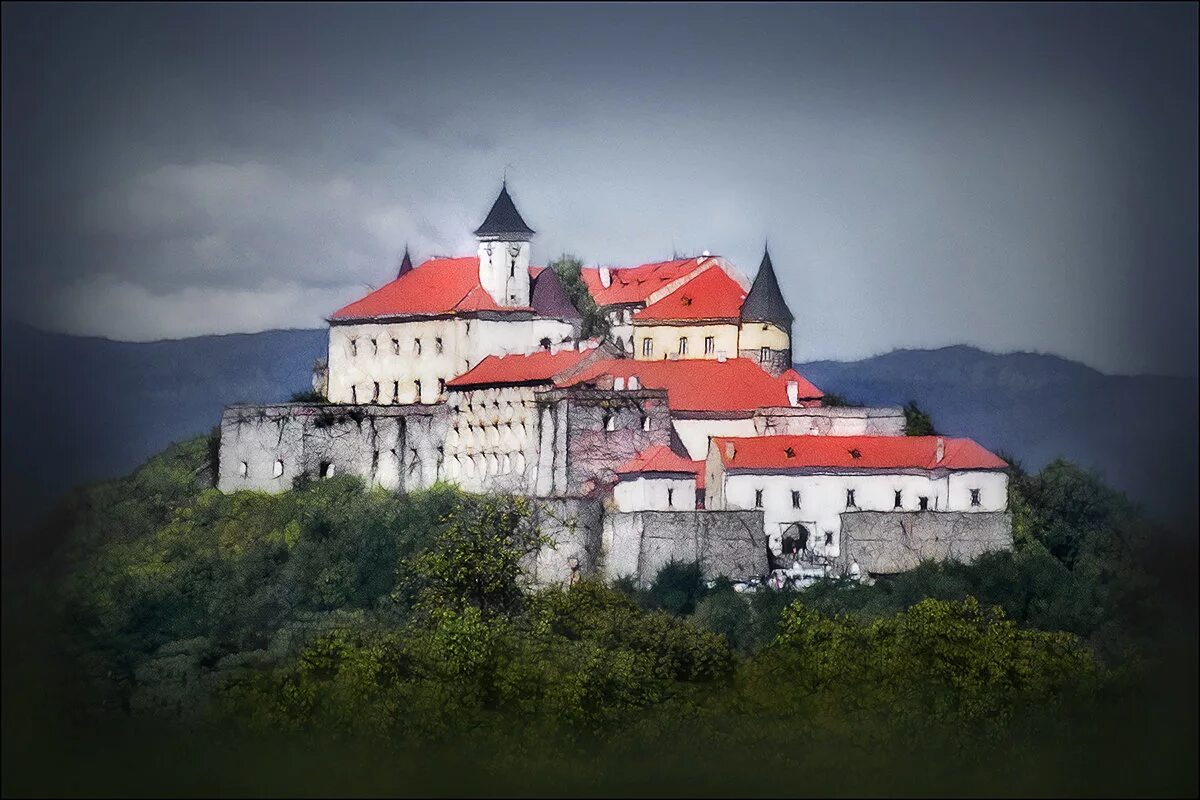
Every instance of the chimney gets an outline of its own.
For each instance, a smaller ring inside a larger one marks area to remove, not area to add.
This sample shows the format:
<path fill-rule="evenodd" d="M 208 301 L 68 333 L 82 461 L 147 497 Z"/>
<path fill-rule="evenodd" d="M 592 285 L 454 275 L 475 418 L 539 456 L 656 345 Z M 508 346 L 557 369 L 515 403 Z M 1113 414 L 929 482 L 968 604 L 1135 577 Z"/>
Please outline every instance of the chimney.
<path fill-rule="evenodd" d="M 935 463 L 940 464 L 944 457 L 945 451 L 944 438 L 939 436 L 936 441 Z"/>
<path fill-rule="evenodd" d="M 640 388 L 639 380 L 637 376 L 631 375 L 628 379 L 628 389 L 632 390 L 636 390 Z"/>
<path fill-rule="evenodd" d="M 602 287 L 607 288 L 611 285 L 612 279 L 611 268 L 603 266 L 599 268 L 599 277 Z"/>
<path fill-rule="evenodd" d="M 625 377 L 614 377 L 614 384 L 613 386 L 614 390 L 621 391 L 625 389 Z"/>
<path fill-rule="evenodd" d="M 790 405 L 794 407 L 797 406 L 799 401 L 798 396 L 798 381 L 788 381 L 786 385 L 788 398 Z"/>
<path fill-rule="evenodd" d="M 702 252 L 702 257 L 707 258 L 711 256 L 710 251 L 706 250 L 705 250 L 703 251 Z"/>
<path fill-rule="evenodd" d="M 725 441 L 725 454 L 726 458 L 732 460 L 735 455 L 735 447 L 733 441 Z"/>
<path fill-rule="evenodd" d="M 717 361 L 720 363 L 725 363 L 726 359 L 727 359 L 725 351 L 722 350 L 717 352 Z"/>

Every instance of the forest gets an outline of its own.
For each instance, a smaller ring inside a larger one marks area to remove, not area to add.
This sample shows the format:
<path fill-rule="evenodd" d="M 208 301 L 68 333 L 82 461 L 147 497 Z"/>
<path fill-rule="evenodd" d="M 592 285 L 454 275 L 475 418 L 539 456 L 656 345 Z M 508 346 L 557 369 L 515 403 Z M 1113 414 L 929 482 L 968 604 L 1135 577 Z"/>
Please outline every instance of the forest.
<path fill-rule="evenodd" d="M 647 589 L 626 581 L 532 589 L 523 583 L 522 562 L 545 542 L 529 522 L 532 499 L 464 494 L 448 484 L 406 494 L 366 488 L 352 476 L 308 482 L 280 495 L 211 489 L 214 451 L 210 437 L 176 444 L 125 478 L 77 489 L 24 547 L 5 551 L 4 794 L 174 795 L 211 794 L 663 794 L 1194 794 L 1196 789 L 1195 584 L 1178 571 L 1179 559 L 1196 556 L 1096 476 L 1062 460 L 1028 475 L 1014 462 L 1009 482 L 1016 548 L 965 564 L 932 564 L 869 584 L 830 581 L 799 591 L 735 592 L 728 581 L 705 582 L 696 564 L 669 563 Z"/>

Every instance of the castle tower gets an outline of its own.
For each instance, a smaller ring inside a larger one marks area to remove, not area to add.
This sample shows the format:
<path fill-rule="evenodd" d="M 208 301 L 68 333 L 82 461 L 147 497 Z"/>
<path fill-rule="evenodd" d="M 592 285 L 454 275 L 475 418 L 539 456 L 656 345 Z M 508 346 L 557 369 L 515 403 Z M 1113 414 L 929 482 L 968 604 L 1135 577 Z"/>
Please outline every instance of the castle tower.
<path fill-rule="evenodd" d="M 474 232 L 478 241 L 480 283 L 498 305 L 509 307 L 530 306 L 530 241 L 534 232 L 523 220 L 507 190 L 505 183 L 484 221 Z"/>
<path fill-rule="evenodd" d="M 792 352 L 790 339 L 793 316 L 782 295 L 768 250 L 764 249 L 764 255 L 757 274 L 741 308 L 738 349 L 740 357 L 755 360 L 770 373 L 778 375 L 791 367 Z"/>

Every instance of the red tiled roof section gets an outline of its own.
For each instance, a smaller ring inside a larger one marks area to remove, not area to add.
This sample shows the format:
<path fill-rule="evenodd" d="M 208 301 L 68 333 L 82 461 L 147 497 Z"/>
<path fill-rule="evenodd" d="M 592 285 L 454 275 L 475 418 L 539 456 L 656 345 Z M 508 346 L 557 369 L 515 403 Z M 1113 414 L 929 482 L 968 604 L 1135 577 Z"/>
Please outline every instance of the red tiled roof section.
<path fill-rule="evenodd" d="M 625 303 L 643 303 L 648 296 L 676 280 L 717 265 L 714 257 L 694 257 L 652 263 L 624 268 L 615 267 L 610 268 L 612 279 L 608 287 L 603 286 L 600 279 L 599 268 L 592 267 L 581 269 L 581 276 L 597 305 L 604 306 Z"/>
<path fill-rule="evenodd" d="M 334 312 L 330 319 L 338 320 L 413 315 L 425 315 L 485 311 L 533 311 L 528 307 L 500 307 L 480 285 L 478 256 L 457 258 L 439 258 L 431 259 L 357 301 Z M 530 274 L 535 276 L 541 269 L 530 267 Z"/>
<path fill-rule="evenodd" d="M 656 445 L 642 451 L 620 466 L 614 471 L 619 475 L 633 475 L 643 473 L 665 473 L 688 474 L 695 476 L 699 486 L 703 489 L 705 462 L 690 460 L 677 454 L 665 445 Z"/>
<path fill-rule="evenodd" d="M 726 468 L 737 470 L 813 468 L 894 469 L 908 468 L 964 470 L 1005 468 L 1007 463 L 971 439 L 930 436 L 915 437 L 899 436 L 859 436 L 841 437 L 813 436 L 778 436 L 743 438 L 716 437 L 712 439 Z M 943 441 L 943 459 L 937 460 L 938 439 Z"/>
<path fill-rule="evenodd" d="M 786 379 L 772 377 L 751 359 L 734 358 L 725 361 L 696 359 L 671 361 L 644 361 L 629 359 L 609 359 L 589 365 L 576 375 L 557 385 L 566 386 L 597 382 L 606 376 L 625 378 L 635 375 L 641 388 L 664 389 L 668 392 L 668 406 L 675 411 L 751 411 L 758 408 L 790 406 Z M 799 384 L 798 399 L 814 401 L 824 394 L 801 377 Z"/>
<path fill-rule="evenodd" d="M 447 385 L 454 388 L 484 385 L 512 385 L 536 383 L 549 383 L 557 376 L 577 366 L 587 357 L 595 353 L 595 348 L 586 350 L 563 350 L 558 352 L 540 351 L 534 353 L 497 356 L 491 354 L 470 370 L 448 381 Z"/>
<path fill-rule="evenodd" d="M 706 270 L 663 298 L 634 313 L 632 319 L 636 321 L 652 321 L 739 320 L 741 305 L 747 294 L 723 269 L 706 269 Z"/>

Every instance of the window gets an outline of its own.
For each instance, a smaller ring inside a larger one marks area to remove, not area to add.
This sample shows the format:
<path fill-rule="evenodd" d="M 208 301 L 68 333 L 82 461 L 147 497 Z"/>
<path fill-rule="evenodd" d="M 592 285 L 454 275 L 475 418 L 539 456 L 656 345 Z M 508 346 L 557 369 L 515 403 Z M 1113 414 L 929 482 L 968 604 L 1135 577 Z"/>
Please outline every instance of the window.
<path fill-rule="evenodd" d="M 928 510 L 928 497 L 919 497 L 919 508 L 922 512 Z"/>
<path fill-rule="evenodd" d="M 397 380 L 393 382 L 392 403 L 397 404 L 399 403 L 399 388 L 400 382 Z"/>
<path fill-rule="evenodd" d="M 278 478 L 282 476 L 284 469 L 284 465 L 282 460 L 276 460 L 274 464 L 273 471 L 273 477 Z"/>
<path fill-rule="evenodd" d="M 415 396 L 415 402 L 421 402 L 422 392 L 421 380 L 414 380 Z"/>
<path fill-rule="evenodd" d="M 668 486 L 667 493 L 667 499 L 668 507 L 673 507 L 673 495 L 674 489 Z"/>
<path fill-rule="evenodd" d="M 606 431 L 615 431 L 615 416 L 612 412 L 606 411 L 602 415 L 603 423 L 603 429 Z"/>
<path fill-rule="evenodd" d="M 707 336 L 704 340 L 704 353 L 709 356 L 715 352 L 715 337 L 711 336 Z"/>
<path fill-rule="evenodd" d="M 413 350 L 415 355 L 421 355 L 422 351 L 422 344 L 420 338 L 416 338 L 414 341 Z"/>
<path fill-rule="evenodd" d="M 799 490 L 794 490 L 791 492 L 792 502 L 792 508 L 800 508 L 801 503 L 800 494 Z"/>
<path fill-rule="evenodd" d="M 856 508 L 855 495 L 855 490 L 849 489 L 846 494 L 846 508 Z"/>
<path fill-rule="evenodd" d="M 335 473 L 335 467 L 333 463 L 329 461 L 320 461 L 319 472 L 320 477 L 326 478 L 333 477 Z"/>
<path fill-rule="evenodd" d="M 825 546 L 833 546 L 833 537 L 834 535 L 832 531 L 825 531 Z"/>
<path fill-rule="evenodd" d="M 653 343 L 651 338 L 648 337 L 643 339 L 642 352 L 644 356 L 649 356 L 653 354 Z"/>
<path fill-rule="evenodd" d="M 651 417 L 647 414 L 643 413 L 641 416 L 641 429 L 644 431 L 651 431 Z"/>
<path fill-rule="evenodd" d="M 392 347 L 394 355 L 400 355 L 400 342 L 398 338 L 392 338 Z"/>
<path fill-rule="evenodd" d="M 894 508 L 902 508 L 902 493 L 899 489 L 894 492 Z"/>
<path fill-rule="evenodd" d="M 516 265 L 515 259 L 510 261 L 510 277 L 515 277 Z"/>
<path fill-rule="evenodd" d="M 770 349 L 767 347 L 762 347 L 760 350 L 760 363 L 765 363 L 769 362 L 770 358 Z"/>
<path fill-rule="evenodd" d="M 439 396 L 444 395 L 446 390 L 446 380 L 439 377 L 438 382 L 438 392 Z"/>
<path fill-rule="evenodd" d="M 971 503 L 972 506 L 981 506 L 981 489 L 970 489 Z"/>
<path fill-rule="evenodd" d="M 442 354 L 444 349 L 442 339 L 438 336 L 435 340 L 435 353 Z"/>
<path fill-rule="evenodd" d="M 380 383 L 377 381 L 373 382 L 373 386 L 372 403 L 377 403 L 379 399 L 380 395 Z"/>
<path fill-rule="evenodd" d="M 755 489 L 755 508 L 762 508 L 763 504 L 763 489 Z"/>
<path fill-rule="evenodd" d="M 349 344 L 350 344 L 351 354 L 352 357 L 356 357 L 358 355 L 357 344 L 357 339 L 350 339 Z"/>
<path fill-rule="evenodd" d="M 549 351 L 551 348 L 551 341 L 549 337 L 545 337 L 540 340 L 539 345 L 543 350 Z"/>
<path fill-rule="evenodd" d="M 353 405 L 358 403 L 357 394 L 357 390 L 356 386 L 351 386 L 352 401 Z"/>
<path fill-rule="evenodd" d="M 688 341 L 687 337 L 680 337 L 678 345 L 678 355 L 686 355 L 688 352 Z"/>
<path fill-rule="evenodd" d="M 375 474 L 378 468 L 379 458 L 380 454 L 379 450 L 374 450 L 372 453 L 371 469 L 371 473 Z"/>
<path fill-rule="evenodd" d="M 238 472 L 239 476 L 244 478 L 248 476 L 248 464 L 246 461 L 242 461 L 239 463 Z"/>
<path fill-rule="evenodd" d="M 372 348 L 372 354 L 374 355 L 378 353 L 378 348 L 377 339 L 373 338 L 370 341 Z"/>

